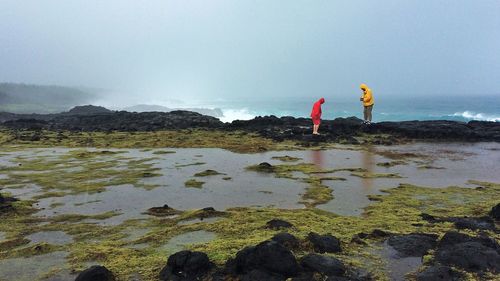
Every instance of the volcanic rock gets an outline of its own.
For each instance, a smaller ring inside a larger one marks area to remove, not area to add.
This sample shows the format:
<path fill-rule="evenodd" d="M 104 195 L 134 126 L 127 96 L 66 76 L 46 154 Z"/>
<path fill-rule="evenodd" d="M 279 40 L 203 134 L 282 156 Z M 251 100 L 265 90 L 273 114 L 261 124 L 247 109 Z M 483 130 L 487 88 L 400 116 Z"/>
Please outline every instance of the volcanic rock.
<path fill-rule="evenodd" d="M 83 271 L 76 277 L 75 281 L 114 281 L 115 279 L 113 273 L 109 271 L 106 267 L 102 266 L 95 265 Z"/>
<path fill-rule="evenodd" d="M 398 252 L 401 257 L 419 257 L 425 255 L 428 251 L 436 246 L 438 236 L 433 234 L 429 234 L 413 233 L 414 234 L 402 235 L 396 235 L 391 237 L 387 240 L 389 245 L 393 247 Z"/>
<path fill-rule="evenodd" d="M 235 275 L 243 275 L 255 270 L 267 271 L 267 272 L 280 275 L 287 277 L 295 276 L 299 270 L 299 266 L 294 256 L 290 251 L 280 244 L 274 241 L 264 241 L 256 246 L 248 247 L 238 252 L 234 260 L 229 260 L 226 264 L 227 271 Z"/>
<path fill-rule="evenodd" d="M 308 254 L 301 259 L 301 264 L 304 269 L 312 271 L 321 273 L 322 274 L 332 276 L 330 275 L 341 276 L 345 273 L 346 269 L 343 263 L 339 260 L 335 258 L 316 254 Z"/>
<path fill-rule="evenodd" d="M 335 237 L 331 235 L 320 235 L 316 233 L 311 232 L 308 236 L 308 240 L 312 243 L 315 251 L 319 253 L 332 253 L 341 252 L 341 247 L 340 240 Z"/>
<path fill-rule="evenodd" d="M 286 221 L 279 219 L 272 219 L 266 223 L 266 228 L 270 229 L 277 230 L 284 228 L 290 228 L 294 226 L 290 223 Z"/>
<path fill-rule="evenodd" d="M 500 203 L 498 204 L 492 208 L 490 212 L 489 213 L 490 216 L 494 219 L 498 221 L 500 221 Z"/>
<path fill-rule="evenodd" d="M 439 266 L 432 266 L 427 268 L 421 272 L 417 274 L 416 279 L 418 281 L 458 281 L 463 280 L 463 275 L 460 273 L 447 266 L 443 266 L 437 265 Z"/>
<path fill-rule="evenodd" d="M 168 258 L 167 265 L 161 270 L 159 279 L 163 281 L 197 280 L 208 273 L 213 266 L 213 264 L 209 261 L 208 257 L 205 253 L 199 252 L 184 251 L 180 251 L 172 255 Z"/>
<path fill-rule="evenodd" d="M 280 233 L 279 233 L 272 237 L 271 240 L 275 241 L 282 245 L 288 249 L 293 249 L 298 247 L 299 245 L 299 241 L 296 237 L 291 234 L 284 232 Z"/>

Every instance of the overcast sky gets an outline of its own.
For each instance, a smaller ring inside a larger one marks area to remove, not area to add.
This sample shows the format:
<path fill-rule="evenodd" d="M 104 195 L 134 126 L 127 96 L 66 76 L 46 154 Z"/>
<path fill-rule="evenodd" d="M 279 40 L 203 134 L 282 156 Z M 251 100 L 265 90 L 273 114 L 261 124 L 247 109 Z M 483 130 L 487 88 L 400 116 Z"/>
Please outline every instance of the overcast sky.
<path fill-rule="evenodd" d="M 197 100 L 201 99 L 259 97 L 315 96 L 331 93 L 339 96 L 352 94 L 362 81 L 375 89 L 378 95 L 500 95 L 500 0 L 394 0 L 336 1 L 255 0 L 251 1 L 181 0 L 177 1 L 155 0 L 141 1 L 119 0 L 0 0 L 0 81 L 97 87 L 113 90 L 124 95 L 132 95 L 147 102 L 164 98 Z"/>

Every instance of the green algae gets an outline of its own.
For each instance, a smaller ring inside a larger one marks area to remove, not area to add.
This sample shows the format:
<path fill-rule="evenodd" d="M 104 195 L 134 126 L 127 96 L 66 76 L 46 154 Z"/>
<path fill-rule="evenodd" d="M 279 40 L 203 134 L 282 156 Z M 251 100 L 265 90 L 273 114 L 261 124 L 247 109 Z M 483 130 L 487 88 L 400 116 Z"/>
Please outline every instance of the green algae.
<path fill-rule="evenodd" d="M 272 173 L 279 178 L 287 178 L 301 181 L 308 184 L 308 186 L 305 191 L 300 202 L 307 207 L 312 207 L 329 202 L 333 199 L 332 189 L 322 183 L 323 181 L 330 180 L 339 180 L 341 181 L 346 180 L 345 178 L 329 176 L 315 176 L 318 174 L 329 174 L 343 171 L 360 172 L 366 172 L 366 169 L 359 168 L 322 169 L 313 164 L 309 163 L 286 164 L 276 165 L 271 165 L 267 163 L 260 163 L 262 164 L 248 166 L 246 169 L 250 171 L 268 173 Z M 293 174 L 296 172 L 300 172 L 307 176 L 306 178 L 296 178 Z"/>
<path fill-rule="evenodd" d="M 72 214 L 63 214 L 56 216 L 52 217 L 51 220 L 53 222 L 64 222 L 68 223 L 81 222 L 81 221 L 90 219 L 97 220 L 103 220 L 108 219 L 122 214 L 116 211 L 109 211 L 104 213 L 92 215 Z"/>
<path fill-rule="evenodd" d="M 425 165 L 422 165 L 418 166 L 418 169 L 446 169 L 446 168 L 438 166 L 428 165 L 429 164 Z"/>
<path fill-rule="evenodd" d="M 351 173 L 351 176 L 354 176 L 362 178 L 401 178 L 403 177 L 398 174 L 394 173 L 373 173 L 366 172 L 362 173 Z"/>
<path fill-rule="evenodd" d="M 286 162 L 296 162 L 300 160 L 302 160 L 302 158 L 293 157 L 291 156 L 286 155 L 284 156 L 278 156 L 272 157 L 272 159 L 281 160 L 279 161 Z"/>
<path fill-rule="evenodd" d="M 183 164 L 179 164 L 174 166 L 177 168 L 181 168 L 185 167 L 194 166 L 203 165 L 207 163 L 203 162 L 193 162 L 195 163 Z"/>
<path fill-rule="evenodd" d="M 194 177 L 202 177 L 218 175 L 223 175 L 223 174 L 218 172 L 214 170 L 209 170 L 211 169 L 207 170 L 194 174 Z"/>
<path fill-rule="evenodd" d="M 385 167 L 392 167 L 402 165 L 407 165 L 408 163 L 408 162 L 401 160 L 394 160 L 396 161 L 384 162 L 379 163 L 375 164 L 378 166 Z"/>
<path fill-rule="evenodd" d="M 175 151 L 161 150 L 157 151 L 155 151 L 151 154 L 159 155 L 172 154 L 176 153 Z"/>
<path fill-rule="evenodd" d="M 122 152 L 105 151 L 72 150 L 54 159 L 34 158 L 33 159 L 15 158 L 14 161 L 20 165 L 9 167 L 4 167 L 1 171 L 9 176 L 0 180 L 0 184 L 7 187 L 32 184 L 39 186 L 44 193 L 36 195 L 35 199 L 55 197 L 60 197 L 73 194 L 84 193 L 95 193 L 104 191 L 106 187 L 131 184 L 139 188 L 151 189 L 157 187 L 157 185 L 149 185 L 142 182 L 142 179 L 163 176 L 158 172 L 161 168 L 154 168 L 151 162 L 157 158 L 149 158 L 136 160 L 132 160 L 118 156 Z M 117 168 L 121 165 L 125 165 L 128 168 L 124 169 Z"/>
<path fill-rule="evenodd" d="M 202 187 L 205 182 L 201 181 L 198 181 L 194 179 L 190 179 L 185 182 L 185 187 L 199 188 L 203 188 Z"/>
<path fill-rule="evenodd" d="M 372 272 L 376 280 L 387 280 L 382 258 L 374 254 L 374 250 L 381 241 L 375 238 L 364 238 L 365 246 L 350 242 L 352 237 L 360 233 L 371 233 L 374 229 L 403 234 L 415 232 L 434 233 L 440 235 L 454 228 L 453 223 L 428 223 L 419 216 L 423 212 L 436 216 L 483 216 L 500 200 L 500 184 L 473 181 L 469 183 L 482 187 L 477 189 L 456 187 L 440 188 L 429 188 L 410 185 L 401 185 L 397 188 L 385 190 L 384 195 L 375 195 L 379 199 L 372 205 L 367 207 L 362 217 L 350 217 L 340 216 L 314 208 L 287 210 L 271 208 L 232 208 L 223 212 L 198 210 L 182 212 L 175 218 L 153 218 L 146 220 L 134 220 L 128 221 L 119 226 L 109 227 L 84 223 L 79 220 L 68 220 L 50 219 L 48 225 L 34 227 L 33 223 L 28 223 L 33 210 L 30 204 L 23 201 L 17 201 L 17 215 L 10 213 L 2 213 L 1 228 L 5 227 L 8 240 L 21 233 L 27 234 L 43 230 L 59 230 L 73 236 L 75 241 L 67 245 L 59 246 L 36 244 L 42 248 L 38 251 L 30 246 L 26 248 L 26 241 L 0 249 L 0 258 L 19 256 L 36 256 L 42 253 L 64 250 L 69 253 L 68 261 L 71 269 L 76 270 L 85 269 L 88 262 L 98 262 L 114 272 L 118 280 L 126 280 L 138 271 L 145 281 L 156 280 L 160 270 L 166 263 L 167 255 L 157 250 L 176 236 L 196 231 L 207 231 L 216 235 L 216 239 L 200 244 L 185 245 L 188 249 L 206 252 L 216 264 L 221 265 L 246 246 L 254 245 L 268 239 L 278 232 L 264 228 L 267 221 L 277 218 L 288 221 L 296 227 L 288 231 L 302 240 L 300 247 L 294 253 L 298 258 L 310 252 L 312 247 L 304 239 L 310 231 L 322 234 L 330 233 L 341 239 L 343 252 L 333 255 L 349 265 L 365 268 Z M 178 225 L 179 222 L 206 215 L 223 216 L 224 219 L 205 224 Z M 148 232 L 131 242 L 122 240 L 126 235 L 123 230 L 149 228 Z M 136 249 L 125 246 L 145 243 L 146 248 Z M 488 232 L 489 236 L 500 240 L 500 234 Z M 313 181 L 320 182 L 320 177 L 315 177 Z M 6 255 L 8 251 L 16 254 Z M 432 259 L 432 254 L 425 259 Z"/>
<path fill-rule="evenodd" d="M 271 150 L 290 150 L 299 148 L 294 142 L 290 141 L 277 142 L 269 139 L 264 138 L 255 133 L 249 133 L 241 131 L 235 131 L 229 132 L 220 130 L 204 129 L 178 130 L 146 132 L 97 132 L 87 133 L 66 131 L 60 133 L 52 131 L 42 131 L 38 132 L 28 131 L 18 131 L 3 129 L 0 132 L 0 145 L 7 147 L 25 146 L 34 147 L 86 147 L 109 148 L 139 148 L 143 149 L 160 148 L 220 148 L 242 153 L 253 153 Z M 30 138 L 35 134 L 41 135 L 40 139 L 33 142 Z"/>

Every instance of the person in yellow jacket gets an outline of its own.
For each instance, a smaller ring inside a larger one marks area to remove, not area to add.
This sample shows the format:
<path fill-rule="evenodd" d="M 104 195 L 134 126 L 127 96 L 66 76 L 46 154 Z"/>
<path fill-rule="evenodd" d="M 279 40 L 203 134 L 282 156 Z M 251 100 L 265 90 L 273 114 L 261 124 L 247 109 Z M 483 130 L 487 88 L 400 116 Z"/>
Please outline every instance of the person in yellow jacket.
<path fill-rule="evenodd" d="M 363 93 L 362 97 L 359 99 L 363 102 L 364 110 L 364 123 L 367 124 L 371 124 L 372 118 L 372 111 L 374 103 L 374 99 L 373 97 L 372 90 L 365 84 L 361 84 L 360 87 Z"/>

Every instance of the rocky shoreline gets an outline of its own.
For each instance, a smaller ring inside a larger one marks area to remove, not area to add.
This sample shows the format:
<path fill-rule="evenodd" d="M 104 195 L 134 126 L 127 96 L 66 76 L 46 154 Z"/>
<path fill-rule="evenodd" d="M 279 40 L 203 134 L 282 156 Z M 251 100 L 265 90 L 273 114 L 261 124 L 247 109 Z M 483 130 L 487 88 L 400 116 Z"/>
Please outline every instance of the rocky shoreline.
<path fill-rule="evenodd" d="M 121 111 L 110 111 L 104 108 L 91 106 L 77 107 L 65 113 L 42 115 L 36 114 L 24 115 L 8 113 L 0 113 L 0 126 L 13 130 L 41 130 L 58 131 L 103 132 L 121 131 L 126 132 L 192 129 L 196 128 L 229 131 L 237 130 L 257 133 L 261 136 L 276 141 L 292 140 L 310 142 L 336 142 L 354 144 L 359 144 L 357 137 L 363 136 L 384 135 L 385 137 L 373 141 L 374 144 L 392 144 L 407 140 L 458 141 L 476 142 L 481 141 L 500 141 L 500 122 L 472 121 L 467 123 L 441 120 L 427 121 L 380 122 L 365 126 L 360 119 L 355 117 L 343 118 L 338 118 L 334 120 L 323 120 L 320 130 L 322 135 L 312 137 L 311 132 L 311 120 L 304 118 L 265 116 L 246 121 L 237 120 L 230 123 L 224 123 L 216 118 L 189 111 L 155 112 L 145 112 L 141 113 Z"/>
<path fill-rule="evenodd" d="M 166 264 L 157 275 L 160 281 L 225 280 L 258 281 L 266 280 L 271 281 L 318 281 L 322 280 L 333 281 L 363 281 L 376 280 L 370 273 L 361 267 L 350 266 L 328 254 L 341 253 L 343 248 L 351 245 L 343 245 L 339 239 L 330 234 L 309 233 L 303 240 L 285 231 L 294 227 L 291 223 L 280 219 L 272 219 L 263 228 L 282 231 L 271 238 L 256 245 L 244 248 L 222 266 L 215 265 L 204 252 L 184 250 L 170 256 Z M 490 238 L 486 232 L 481 232 L 475 236 L 453 230 L 448 231 L 441 237 L 435 234 L 420 233 L 396 234 L 377 229 L 369 233 L 359 233 L 353 237 L 350 244 L 364 244 L 365 239 L 386 243 L 395 249 L 399 258 L 412 257 L 422 258 L 431 253 L 432 257 L 427 259 L 413 276 L 418 281 L 451 280 L 468 280 L 466 274 L 473 274 L 481 279 L 488 274 L 500 274 L 500 244 L 494 238 Z M 103 266 L 92 266 L 79 274 L 75 281 L 114 280 L 114 274 Z M 475 226 L 485 219 L 484 217 L 446 218 L 440 221 L 426 214 L 422 214 L 423 218 L 431 223 L 438 223 L 449 220 L 466 220 L 470 222 L 467 226 L 457 227 L 462 229 L 477 230 Z M 487 218 L 492 221 L 500 222 L 500 203 L 492 208 Z M 302 251 L 306 250 L 306 254 L 299 258 L 293 253 Z M 498 233 L 494 223 L 489 230 Z"/>

